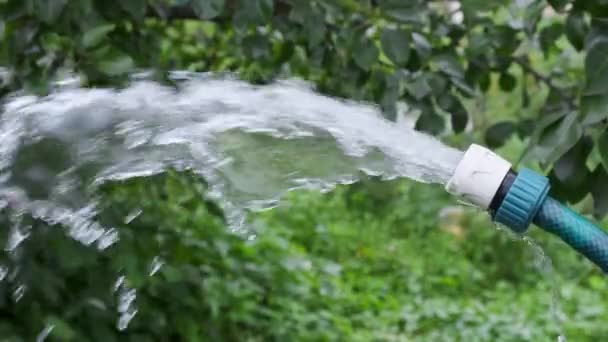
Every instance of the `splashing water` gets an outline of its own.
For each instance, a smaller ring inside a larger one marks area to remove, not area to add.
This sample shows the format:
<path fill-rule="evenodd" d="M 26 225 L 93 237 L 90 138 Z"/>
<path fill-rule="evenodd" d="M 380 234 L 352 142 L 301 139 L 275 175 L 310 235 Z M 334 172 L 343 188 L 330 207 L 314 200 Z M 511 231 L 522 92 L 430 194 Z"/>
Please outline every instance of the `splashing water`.
<path fill-rule="evenodd" d="M 461 157 L 461 152 L 446 146 L 434 138 L 385 120 L 375 107 L 321 96 L 302 83 L 287 81 L 258 87 L 236 80 L 207 77 L 184 80 L 175 89 L 147 81 L 138 81 L 123 90 L 70 88 L 58 90 L 46 97 L 21 96 L 9 99 L 0 122 L 0 149 L 1 191 L 22 205 L 24 211 L 74 227 L 73 235 L 83 242 L 106 240 L 102 245 L 108 245 L 114 238 L 114 233 L 92 224 L 84 224 L 95 214 L 94 206 L 74 204 L 87 203 L 84 188 L 111 180 L 120 180 L 159 173 L 171 168 L 193 170 L 209 182 L 212 196 L 223 205 L 234 227 L 242 223 L 244 210 L 257 210 L 273 206 L 285 191 L 301 188 L 331 189 L 335 185 L 355 182 L 359 172 L 386 178 L 407 177 L 423 182 L 442 183 L 447 181 Z"/>
<path fill-rule="evenodd" d="M 246 211 L 271 208 L 286 191 L 303 188 L 330 190 L 337 185 L 355 182 L 361 173 L 389 179 L 403 177 L 430 183 L 446 183 L 461 157 L 461 152 L 446 146 L 434 138 L 385 120 L 374 106 L 334 99 L 316 94 L 308 85 L 294 81 L 284 81 L 265 86 L 254 86 L 231 78 L 199 77 L 182 77 L 175 88 L 144 80 L 136 81 L 124 89 L 87 89 L 64 84 L 45 97 L 14 95 L 6 101 L 0 120 L 0 205 L 12 208 L 12 233 L 5 250 L 14 251 L 27 238 L 30 227 L 21 222 L 21 216 L 26 215 L 66 227 L 68 235 L 84 244 L 106 249 L 120 238 L 114 228 L 102 226 L 95 221 L 96 203 L 89 195 L 91 189 L 107 181 L 157 174 L 170 169 L 191 170 L 209 182 L 210 196 L 222 205 L 232 229 L 242 229 Z M 121 280 L 117 290 L 119 299 L 119 329 L 125 329 L 135 314 L 136 293 Z M 154 274 L 163 264 L 159 258 L 151 267 L 150 274 Z M 124 220 L 133 221 L 141 212 L 135 212 Z M 17 301 L 23 294 L 24 288 L 15 294 Z M 51 330 L 42 332 L 42 340 Z"/>

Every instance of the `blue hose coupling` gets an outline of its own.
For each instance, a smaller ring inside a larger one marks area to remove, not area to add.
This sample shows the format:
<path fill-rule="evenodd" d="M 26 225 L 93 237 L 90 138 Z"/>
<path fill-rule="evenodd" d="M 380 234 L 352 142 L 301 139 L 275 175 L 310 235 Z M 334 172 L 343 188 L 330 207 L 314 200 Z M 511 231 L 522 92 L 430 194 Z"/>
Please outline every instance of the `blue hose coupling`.
<path fill-rule="evenodd" d="M 523 169 L 518 173 L 512 170 L 512 165 L 488 149 L 478 145 L 471 145 L 455 169 L 452 177 L 446 185 L 446 190 L 472 204 L 489 211 L 494 221 L 504 225 L 518 233 L 525 233 L 532 223 L 559 237 L 571 247 L 601 268 L 604 272 L 608 273 L 608 232 L 587 219 L 561 204 L 548 195 L 550 187 L 548 178 L 529 169 Z"/>
<path fill-rule="evenodd" d="M 523 168 L 515 177 L 510 185 L 504 183 L 503 186 L 508 189 L 502 200 L 498 205 L 493 218 L 495 222 L 505 225 L 517 233 L 523 233 L 527 230 L 539 211 L 547 197 L 550 188 L 549 179 L 544 176 L 529 169 Z"/>

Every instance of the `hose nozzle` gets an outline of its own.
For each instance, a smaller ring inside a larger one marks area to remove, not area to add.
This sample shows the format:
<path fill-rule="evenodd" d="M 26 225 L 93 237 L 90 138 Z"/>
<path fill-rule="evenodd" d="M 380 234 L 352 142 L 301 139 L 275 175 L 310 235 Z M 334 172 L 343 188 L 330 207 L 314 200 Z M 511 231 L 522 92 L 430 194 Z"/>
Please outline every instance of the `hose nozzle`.
<path fill-rule="evenodd" d="M 511 168 L 511 164 L 488 149 L 478 145 L 471 145 L 464 155 L 446 186 L 446 191 L 461 198 L 470 203 L 490 212 L 494 221 L 504 225 L 518 233 L 524 233 L 533 222 L 541 228 L 558 236 L 565 242 L 600 267 L 604 272 L 608 272 L 608 234 L 598 226 L 559 203 L 548 195 L 550 187 L 548 178 L 529 169 L 523 169 L 517 174 Z"/>
<path fill-rule="evenodd" d="M 510 163 L 485 147 L 479 145 L 473 144 L 467 150 L 456 168 L 452 177 L 448 182 L 445 189 L 449 193 L 461 198 L 465 201 L 486 210 L 491 209 L 492 202 L 495 196 L 501 187 L 501 185 L 511 170 L 511 163 Z"/>

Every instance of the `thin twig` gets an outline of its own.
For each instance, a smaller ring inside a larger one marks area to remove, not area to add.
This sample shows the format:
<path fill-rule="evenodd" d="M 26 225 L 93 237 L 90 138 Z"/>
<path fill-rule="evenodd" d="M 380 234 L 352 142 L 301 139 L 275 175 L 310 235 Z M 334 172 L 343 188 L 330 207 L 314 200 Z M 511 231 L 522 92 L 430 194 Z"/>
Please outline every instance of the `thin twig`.
<path fill-rule="evenodd" d="M 557 85 L 551 77 L 544 75 L 537 70 L 531 67 L 531 66 L 525 58 L 520 57 L 511 59 L 522 68 L 524 72 L 529 74 L 533 76 L 536 80 L 542 82 L 548 86 L 552 90 L 556 91 L 562 98 L 566 100 L 569 105 L 573 108 L 577 108 L 574 97 L 568 92 L 566 88 Z"/>

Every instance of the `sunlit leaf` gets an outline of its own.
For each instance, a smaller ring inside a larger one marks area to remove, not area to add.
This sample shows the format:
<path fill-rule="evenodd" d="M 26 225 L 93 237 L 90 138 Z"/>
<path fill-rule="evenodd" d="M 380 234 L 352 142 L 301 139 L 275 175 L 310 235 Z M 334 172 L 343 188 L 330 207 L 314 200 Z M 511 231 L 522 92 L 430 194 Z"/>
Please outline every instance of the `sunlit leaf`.
<path fill-rule="evenodd" d="M 114 24 L 105 24 L 107 25 L 98 26 L 84 33 L 82 39 L 82 45 L 86 48 L 94 47 L 98 45 L 102 40 L 106 38 L 109 33 L 114 30 L 115 26 Z"/>
<path fill-rule="evenodd" d="M 133 70 L 135 64 L 132 58 L 125 54 L 118 53 L 107 57 L 99 61 L 97 65 L 98 70 L 105 74 L 109 76 L 116 76 L 123 75 Z"/>

